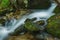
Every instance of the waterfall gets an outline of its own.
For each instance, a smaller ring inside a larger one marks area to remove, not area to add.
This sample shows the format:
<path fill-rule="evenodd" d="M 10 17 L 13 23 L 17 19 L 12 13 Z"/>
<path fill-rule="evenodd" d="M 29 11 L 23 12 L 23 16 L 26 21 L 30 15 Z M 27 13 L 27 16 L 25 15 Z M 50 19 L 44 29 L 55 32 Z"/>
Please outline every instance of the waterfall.
<path fill-rule="evenodd" d="M 37 17 L 40 21 L 40 17 L 44 17 L 47 18 L 51 17 L 53 14 L 54 16 L 53 12 L 55 8 L 57 5 L 58 4 L 52 3 L 51 7 L 47 10 L 39 11 L 40 12 L 35 12 L 29 15 L 24 16 L 16 22 L 16 24 L 11 27 L 13 28 L 10 28 L 10 33 L 12 30 L 12 33 L 15 29 L 23 24 L 24 24 L 24 22 L 27 18 L 31 18 L 32 16 L 32 18 Z"/>
<path fill-rule="evenodd" d="M 49 13 L 53 12 L 57 5 L 56 3 L 52 3 L 50 8 L 48 10 Z"/>
<path fill-rule="evenodd" d="M 36 17 L 40 20 L 39 18 L 46 18 L 47 19 L 53 15 L 55 14 L 53 12 L 57 5 L 56 3 L 52 3 L 50 8 L 47 10 L 41 10 L 37 12 L 35 12 L 29 15 L 29 18 L 33 18 Z"/>
<path fill-rule="evenodd" d="M 17 27 L 21 27 L 21 25 L 25 23 L 23 22 L 28 18 L 32 18 L 36 17 L 37 19 L 37 21 L 42 19 L 39 18 L 43 17 L 47 19 L 53 15 L 53 12 L 55 8 L 57 5 L 54 3 L 52 3 L 51 7 L 47 10 L 41 10 L 43 11 L 40 10 L 39 12 L 35 12 L 31 14 L 23 16 L 23 17 L 18 20 L 13 19 L 9 22 L 6 22 L 5 27 L 0 27 L 0 40 L 3 40 L 4 37 L 8 36 L 9 33 L 14 32 L 14 31 Z M 44 18 L 44 20 L 45 20 L 45 19 Z"/>

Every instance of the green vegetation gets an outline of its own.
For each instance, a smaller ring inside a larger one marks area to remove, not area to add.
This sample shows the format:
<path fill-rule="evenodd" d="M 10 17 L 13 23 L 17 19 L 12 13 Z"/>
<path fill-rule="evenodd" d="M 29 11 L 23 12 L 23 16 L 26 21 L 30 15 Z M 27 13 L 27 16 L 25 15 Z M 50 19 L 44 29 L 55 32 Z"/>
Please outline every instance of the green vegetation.
<path fill-rule="evenodd" d="M 2 0 L 0 4 L 0 9 L 5 8 L 7 8 L 8 7 L 10 3 L 9 0 Z"/>
<path fill-rule="evenodd" d="M 60 14 L 56 15 L 55 15 L 48 19 L 48 23 L 46 29 L 47 27 L 47 32 L 51 34 L 60 38 Z"/>
<path fill-rule="evenodd" d="M 47 32 L 55 36 L 60 38 L 60 7 L 58 6 L 57 6 L 54 11 L 55 15 L 51 17 L 48 19 L 48 23 L 46 29 L 47 27 Z"/>
<path fill-rule="evenodd" d="M 60 7 L 58 6 L 57 6 L 54 11 L 56 14 L 60 13 Z"/>
<path fill-rule="evenodd" d="M 28 18 L 25 22 L 25 25 L 24 25 L 27 30 L 32 31 L 38 31 L 39 30 L 36 24 L 32 23 L 33 22 L 29 19 Z"/>

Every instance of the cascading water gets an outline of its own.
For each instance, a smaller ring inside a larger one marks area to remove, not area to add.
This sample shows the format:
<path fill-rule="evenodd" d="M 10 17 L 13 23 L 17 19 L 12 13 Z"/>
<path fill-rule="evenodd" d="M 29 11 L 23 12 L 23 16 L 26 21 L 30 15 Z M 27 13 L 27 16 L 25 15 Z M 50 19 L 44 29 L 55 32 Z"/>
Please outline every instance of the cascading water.
<path fill-rule="evenodd" d="M 32 18 L 36 17 L 38 19 L 36 21 L 42 20 L 46 20 L 53 15 L 55 14 L 53 13 L 52 13 L 57 5 L 58 4 L 52 3 L 51 7 L 50 8 L 46 10 L 42 10 L 41 12 L 41 10 L 37 12 L 31 13 L 33 14 L 23 16 L 23 17 L 18 20 L 13 19 L 9 22 L 11 23 L 9 25 L 7 21 L 5 27 L 0 27 L 0 40 L 4 40 L 2 39 L 6 37 L 7 36 L 8 36 L 9 33 L 14 32 L 15 29 L 19 27 L 23 24 L 24 24 L 24 21 L 28 18 Z M 46 18 L 44 19 L 39 19 L 41 18 Z"/>

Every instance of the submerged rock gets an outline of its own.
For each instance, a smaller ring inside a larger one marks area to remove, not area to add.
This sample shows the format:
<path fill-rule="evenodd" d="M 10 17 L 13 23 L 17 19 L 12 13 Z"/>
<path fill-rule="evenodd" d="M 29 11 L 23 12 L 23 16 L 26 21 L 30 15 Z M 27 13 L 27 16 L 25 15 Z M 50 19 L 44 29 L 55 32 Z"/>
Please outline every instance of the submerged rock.
<path fill-rule="evenodd" d="M 0 19 L 0 26 L 4 26 L 6 21 L 5 19 Z"/>

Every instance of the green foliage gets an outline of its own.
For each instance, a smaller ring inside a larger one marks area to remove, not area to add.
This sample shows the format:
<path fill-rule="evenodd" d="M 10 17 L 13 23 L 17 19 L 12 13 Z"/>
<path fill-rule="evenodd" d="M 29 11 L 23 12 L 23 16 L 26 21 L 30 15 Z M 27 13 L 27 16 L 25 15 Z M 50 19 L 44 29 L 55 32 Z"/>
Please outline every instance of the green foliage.
<path fill-rule="evenodd" d="M 3 8 L 7 8 L 8 7 L 10 3 L 9 0 L 2 0 L 0 4 L 0 9 Z"/>
<path fill-rule="evenodd" d="M 60 13 L 60 7 L 58 5 L 54 11 L 56 14 Z"/>
<path fill-rule="evenodd" d="M 48 24 L 46 28 L 47 28 L 47 32 L 51 34 L 60 38 L 60 15 L 54 15 L 56 16 L 52 16 L 52 17 L 48 19 Z"/>

